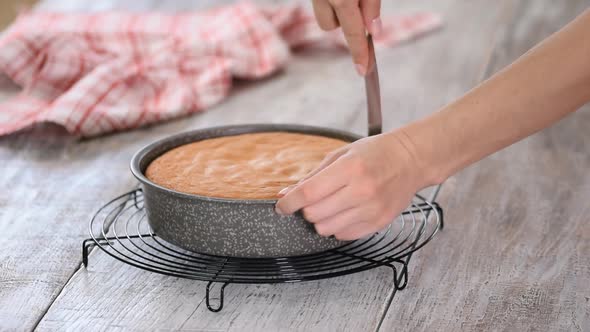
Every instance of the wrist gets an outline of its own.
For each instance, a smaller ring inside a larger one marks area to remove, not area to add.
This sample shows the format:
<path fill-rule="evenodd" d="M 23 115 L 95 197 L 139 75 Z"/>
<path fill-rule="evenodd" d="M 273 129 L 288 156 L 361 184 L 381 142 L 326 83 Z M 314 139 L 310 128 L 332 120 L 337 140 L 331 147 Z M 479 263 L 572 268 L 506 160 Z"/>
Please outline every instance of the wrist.
<path fill-rule="evenodd" d="M 446 178 L 440 171 L 436 164 L 435 158 L 431 155 L 428 143 L 424 144 L 421 139 L 422 135 L 418 132 L 424 130 L 417 126 L 408 126 L 396 130 L 388 134 L 401 145 L 408 155 L 410 167 L 410 173 L 414 174 L 414 181 L 418 190 L 434 185 L 442 183 Z"/>

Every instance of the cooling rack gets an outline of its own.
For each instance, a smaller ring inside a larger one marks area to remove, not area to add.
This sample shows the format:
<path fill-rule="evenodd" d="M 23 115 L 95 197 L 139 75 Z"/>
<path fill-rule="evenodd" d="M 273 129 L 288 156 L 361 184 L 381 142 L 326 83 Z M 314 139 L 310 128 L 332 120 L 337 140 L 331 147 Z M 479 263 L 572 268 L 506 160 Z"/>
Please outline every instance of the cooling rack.
<path fill-rule="evenodd" d="M 316 280 L 337 277 L 381 267 L 389 268 L 392 273 L 392 282 L 396 290 L 404 290 L 408 281 L 408 264 L 413 253 L 428 243 L 443 226 L 443 210 L 436 202 L 430 202 L 420 195 L 416 195 L 410 207 L 394 220 L 388 228 L 367 238 L 351 242 L 334 249 L 318 253 L 299 256 L 264 258 L 243 258 L 211 255 L 187 251 L 168 243 L 157 236 L 149 227 L 143 204 L 143 197 L 141 189 L 136 189 L 115 198 L 100 208 L 92 218 L 89 225 L 90 238 L 83 241 L 82 250 L 83 265 L 87 267 L 90 250 L 95 246 L 115 259 L 132 266 L 152 272 L 175 277 L 206 281 L 206 305 L 209 310 L 215 312 L 221 311 L 224 305 L 224 289 L 231 284 L 290 283 Z M 218 294 L 214 299 L 212 293 L 213 285 L 219 283 Z"/>

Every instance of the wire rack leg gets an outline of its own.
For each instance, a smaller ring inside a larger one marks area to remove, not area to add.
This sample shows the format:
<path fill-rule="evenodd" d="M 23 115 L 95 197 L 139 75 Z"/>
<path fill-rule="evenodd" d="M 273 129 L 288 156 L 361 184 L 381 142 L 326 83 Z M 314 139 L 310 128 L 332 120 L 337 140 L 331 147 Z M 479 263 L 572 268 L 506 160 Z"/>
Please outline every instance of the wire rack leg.
<path fill-rule="evenodd" d="M 133 201 L 135 207 L 139 210 L 141 209 L 141 207 L 138 202 L 138 192 L 142 192 L 142 189 L 140 188 L 137 189 L 131 192 L 131 194 Z"/>
<path fill-rule="evenodd" d="M 88 262 L 89 250 L 93 247 L 95 246 L 95 241 L 92 239 L 85 239 L 82 244 L 82 261 L 85 268 L 88 266 Z"/>
<path fill-rule="evenodd" d="M 407 262 L 402 260 L 395 260 L 394 262 L 398 263 L 402 265 L 401 269 L 398 275 L 398 270 L 395 266 L 394 264 L 387 264 L 386 266 L 390 267 L 392 271 L 393 275 L 393 284 L 396 290 L 402 290 L 407 286 L 408 278 L 408 273 Z"/>
<path fill-rule="evenodd" d="M 111 238 L 100 238 L 96 239 L 88 238 L 83 241 L 82 246 L 82 261 L 85 268 L 88 266 L 88 260 L 90 249 L 94 247 L 98 244 L 99 245 L 106 243 L 108 243 Z"/>
<path fill-rule="evenodd" d="M 437 203 L 433 203 L 440 217 L 440 229 L 442 230 L 444 227 L 444 215 L 442 207 Z"/>
<path fill-rule="evenodd" d="M 220 289 L 219 297 L 217 298 L 218 302 L 218 306 L 214 308 L 211 304 L 212 299 L 210 295 L 210 291 L 211 287 L 214 283 L 215 282 L 211 281 L 207 283 L 206 292 L 206 305 L 208 309 L 212 312 L 219 312 L 223 309 L 224 301 L 224 292 L 225 288 L 229 283 L 227 282 L 223 283 Z"/>
<path fill-rule="evenodd" d="M 82 255 L 83 264 L 86 268 L 88 263 L 88 258 L 90 249 L 97 245 L 101 247 L 106 244 L 112 243 L 111 241 L 115 240 L 116 241 L 133 239 L 142 237 L 145 238 L 154 236 L 149 234 L 139 234 L 135 235 L 130 235 L 124 238 L 111 237 L 103 238 L 95 238 L 97 239 L 89 238 L 84 240 L 82 244 Z"/>

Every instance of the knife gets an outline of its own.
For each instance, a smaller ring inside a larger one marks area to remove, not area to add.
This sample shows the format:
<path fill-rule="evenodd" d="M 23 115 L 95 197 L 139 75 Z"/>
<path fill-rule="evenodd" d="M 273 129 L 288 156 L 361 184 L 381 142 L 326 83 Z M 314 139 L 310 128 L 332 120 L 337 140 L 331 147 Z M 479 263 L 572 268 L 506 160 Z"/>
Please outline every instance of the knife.
<path fill-rule="evenodd" d="M 369 33 L 368 38 L 369 58 L 368 67 L 368 72 L 365 76 L 365 85 L 367 102 L 368 118 L 368 135 L 370 136 L 377 135 L 382 133 L 382 123 L 381 102 L 378 72 L 372 36 Z"/>

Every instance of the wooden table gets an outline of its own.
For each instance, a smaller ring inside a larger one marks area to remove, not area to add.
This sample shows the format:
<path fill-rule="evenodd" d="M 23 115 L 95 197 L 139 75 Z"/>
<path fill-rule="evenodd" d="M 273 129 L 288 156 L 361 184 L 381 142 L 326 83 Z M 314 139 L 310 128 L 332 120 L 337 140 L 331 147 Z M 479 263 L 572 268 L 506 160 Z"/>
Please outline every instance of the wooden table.
<path fill-rule="evenodd" d="M 129 158 L 138 148 L 156 139 L 188 129 L 227 124 L 262 122 L 315 124 L 363 133 L 365 126 L 363 83 L 355 74 L 349 57 L 328 52 L 298 54 L 284 72 L 270 80 L 240 85 L 225 102 L 202 114 L 145 129 L 79 142 L 50 125 L 0 139 L 0 330 L 97 330 L 268 331 L 287 330 L 310 331 L 370 331 L 547 330 L 590 331 L 590 153 L 590 111 L 583 109 L 556 125 L 482 161 L 451 178 L 442 187 L 438 200 L 446 210 L 446 229 L 412 258 L 408 288 L 394 293 L 389 272 L 379 269 L 334 279 L 290 285 L 232 285 L 227 288 L 225 309 L 219 313 L 208 312 L 204 304 L 205 283 L 152 274 L 120 263 L 98 250 L 91 252 L 88 270 L 81 265 L 80 246 L 87 233 L 88 218 L 107 200 L 134 187 L 135 182 L 128 169 Z M 590 1 L 516 0 L 485 1 L 435 0 L 424 1 L 394 0 L 384 2 L 386 12 L 429 8 L 443 13 L 446 23 L 444 29 L 424 39 L 379 52 L 386 129 L 393 129 L 436 110 L 506 65 L 584 10 Z M 71 1 L 45 0 L 39 9 L 94 10 L 131 6 L 135 9 L 186 9 L 203 5 L 201 1 Z M 3 83 L 2 95 L 7 96 L 16 91 Z"/>

